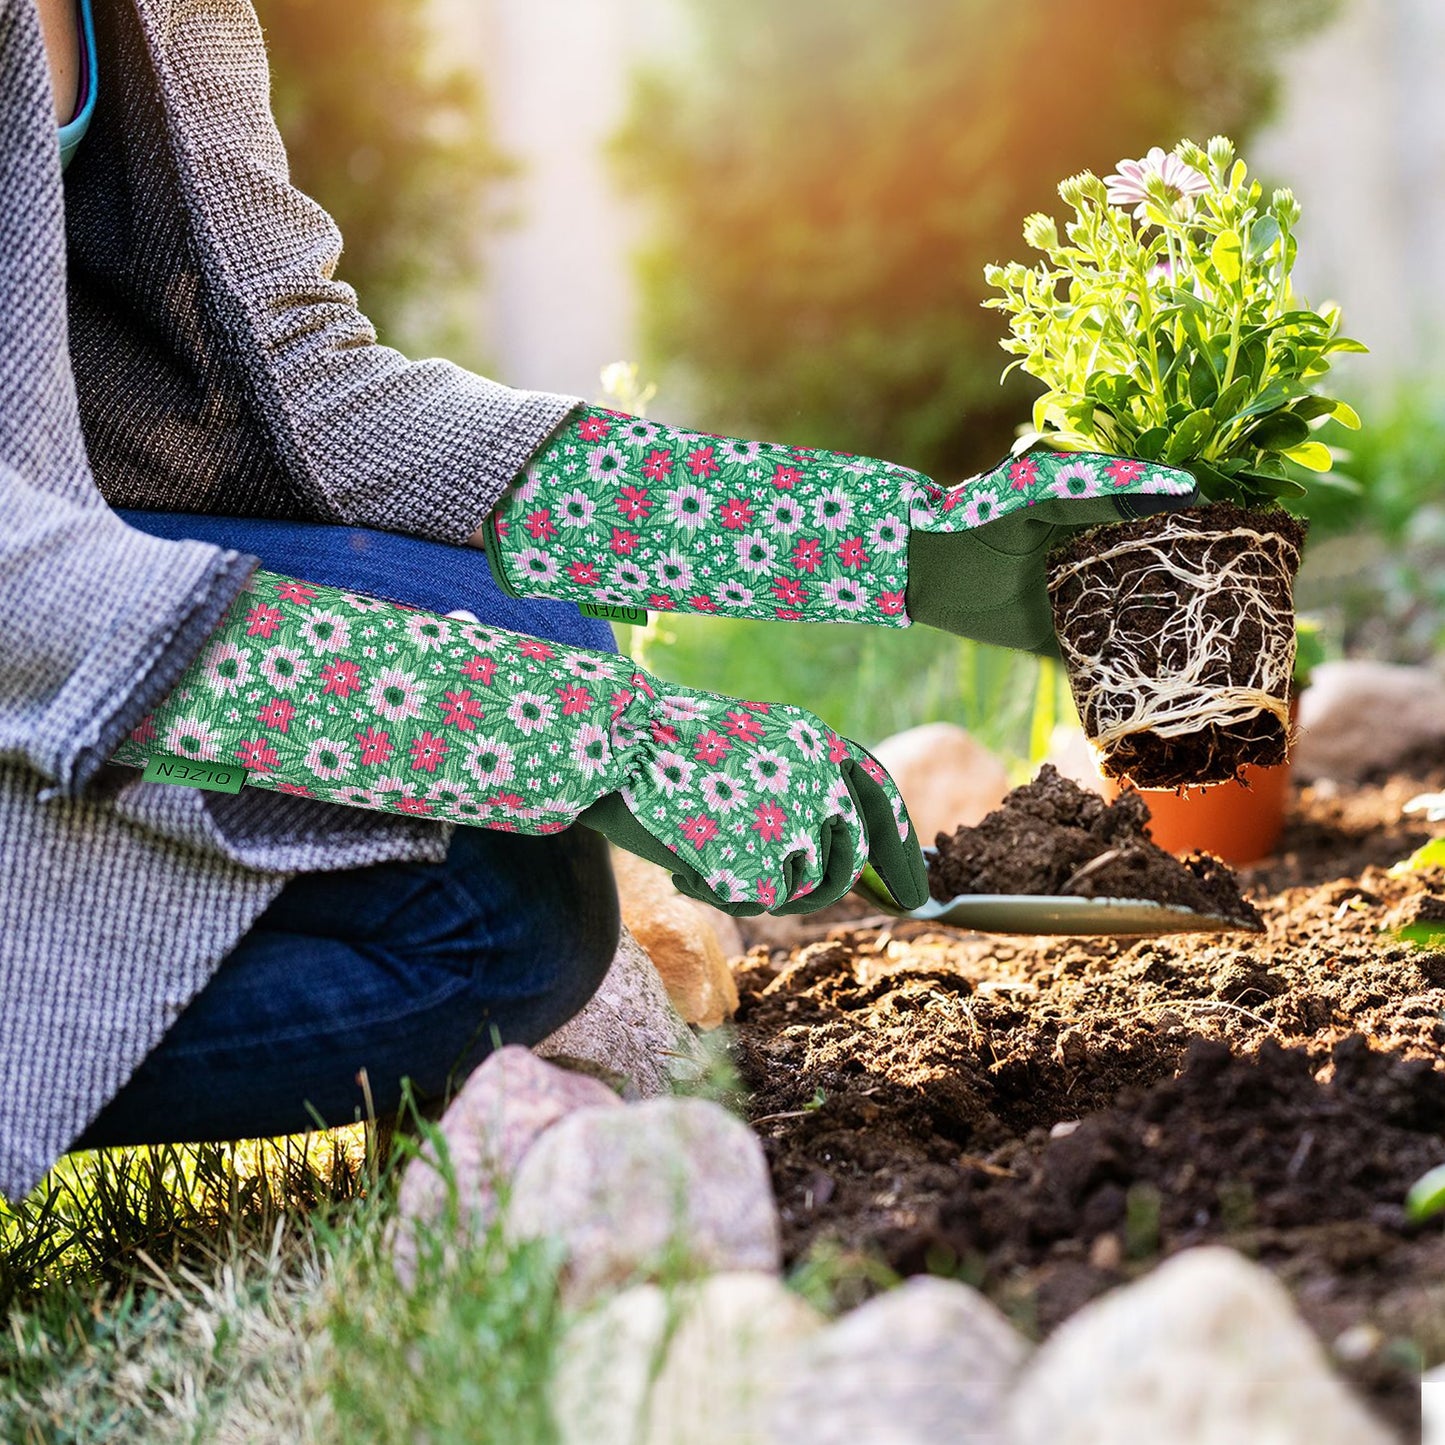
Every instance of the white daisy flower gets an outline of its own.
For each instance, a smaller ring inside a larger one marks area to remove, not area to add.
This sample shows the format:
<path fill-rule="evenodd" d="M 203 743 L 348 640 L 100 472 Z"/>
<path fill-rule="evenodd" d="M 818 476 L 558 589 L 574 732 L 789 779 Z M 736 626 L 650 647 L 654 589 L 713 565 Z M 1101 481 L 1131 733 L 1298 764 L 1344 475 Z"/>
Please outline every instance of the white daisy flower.
<path fill-rule="evenodd" d="M 626 459 L 623 453 L 615 444 L 609 442 L 590 449 L 587 455 L 587 469 L 589 477 L 595 482 L 615 481 L 626 468 Z"/>
<path fill-rule="evenodd" d="M 748 608 L 755 604 L 756 594 L 753 590 L 734 580 L 730 580 L 723 583 L 718 590 L 717 597 L 720 604 L 740 608 Z"/>
<path fill-rule="evenodd" d="M 655 441 L 660 434 L 661 426 L 641 418 L 632 418 L 622 426 L 622 434 L 627 440 L 637 445 L 647 445 Z"/>
<path fill-rule="evenodd" d="M 805 520 L 803 509 L 800 503 L 790 496 L 784 495 L 774 500 L 762 513 L 763 520 L 769 530 L 782 535 L 791 535 L 801 528 Z"/>
<path fill-rule="evenodd" d="M 561 659 L 564 668 L 570 675 L 581 678 L 611 678 L 613 674 L 610 664 L 602 658 L 581 653 L 568 652 Z"/>
<path fill-rule="evenodd" d="M 637 563 L 624 560 L 616 564 L 612 571 L 610 579 L 615 590 L 630 594 L 648 588 L 648 575 Z M 628 596 L 624 596 L 624 601 L 636 600 Z"/>
<path fill-rule="evenodd" d="M 594 777 L 604 771 L 611 758 L 610 742 L 603 728 L 597 725 L 587 724 L 578 728 L 571 747 L 572 760 L 586 778 Z"/>
<path fill-rule="evenodd" d="M 326 738 L 319 738 L 312 742 L 304 757 L 304 765 L 318 778 L 329 781 L 341 778 L 351 771 L 353 763 L 351 745 L 347 742 Z"/>
<path fill-rule="evenodd" d="M 734 545 L 738 563 L 747 573 L 754 574 L 765 572 L 770 569 L 776 558 L 776 546 L 760 531 L 753 531 L 737 538 Z"/>
<path fill-rule="evenodd" d="M 853 504 L 846 492 L 840 488 L 831 488 L 819 494 L 813 504 L 814 526 L 830 531 L 837 531 L 848 526 L 853 517 Z"/>
<path fill-rule="evenodd" d="M 724 439 L 716 444 L 722 460 L 737 463 L 749 464 L 756 460 L 762 449 L 762 444 L 755 441 L 743 441 L 731 439 Z"/>
<path fill-rule="evenodd" d="M 203 656 L 203 678 L 212 691 L 223 696 L 235 695 L 244 687 L 251 677 L 251 666 L 249 658 L 243 649 L 235 644 L 218 642 L 211 645 Z"/>
<path fill-rule="evenodd" d="M 279 692 L 288 692 L 297 686 L 307 675 L 307 665 L 300 650 L 279 645 L 270 648 L 261 656 L 258 669 L 274 689 Z"/>
<path fill-rule="evenodd" d="M 817 728 L 805 718 L 798 718 L 787 728 L 787 736 L 802 757 L 810 761 L 822 756 L 826 749 L 825 740 Z"/>
<path fill-rule="evenodd" d="M 319 652 L 335 652 L 343 650 L 350 645 L 350 621 L 340 613 L 328 610 L 307 612 L 300 626 L 301 636 L 308 646 Z"/>
<path fill-rule="evenodd" d="M 978 488 L 972 492 L 961 510 L 963 527 L 970 529 L 982 526 L 1002 515 L 1002 500 L 998 492 L 991 488 Z"/>
<path fill-rule="evenodd" d="M 445 619 L 422 612 L 407 615 L 404 622 L 406 634 L 415 647 L 424 652 L 438 651 L 451 640 L 451 623 Z"/>
<path fill-rule="evenodd" d="M 380 672 L 371 684 L 365 696 L 365 703 L 381 717 L 393 722 L 421 716 L 423 699 L 423 692 L 416 674 L 390 667 Z"/>
<path fill-rule="evenodd" d="M 725 816 L 743 805 L 745 801 L 743 789 L 737 781 L 721 771 L 715 771 L 704 776 L 700 786 L 702 796 L 710 808 Z"/>
<path fill-rule="evenodd" d="M 704 489 L 694 484 L 688 483 L 677 487 L 667 494 L 665 500 L 669 520 L 675 525 L 693 530 L 702 526 L 710 518 L 712 507 L 712 498 Z"/>
<path fill-rule="evenodd" d="M 754 783 L 765 793 L 786 794 L 791 778 L 791 764 L 778 752 L 766 749 L 760 749 L 746 760 L 746 768 Z"/>
<path fill-rule="evenodd" d="M 551 555 L 539 548 L 531 547 L 520 551 L 515 558 L 515 564 L 521 574 L 524 584 L 544 585 L 552 581 L 558 574 L 557 564 Z"/>
<path fill-rule="evenodd" d="M 348 606 L 360 613 L 379 611 L 391 605 L 382 599 L 352 592 L 342 592 L 340 596 L 342 601 Z"/>
<path fill-rule="evenodd" d="M 545 695 L 537 692 L 525 691 L 517 694 L 505 714 L 524 736 L 546 729 L 556 717 L 556 704 Z"/>
<path fill-rule="evenodd" d="M 852 578 L 842 578 L 821 584 L 819 591 L 826 602 L 837 610 L 847 613 L 857 612 L 867 606 L 868 598 L 866 593 Z"/>
<path fill-rule="evenodd" d="M 1046 489 L 1049 495 L 1064 499 L 1085 498 L 1100 495 L 1103 491 L 1102 482 L 1095 468 L 1082 459 L 1077 459 L 1058 469 L 1053 481 Z"/>
<path fill-rule="evenodd" d="M 867 534 L 870 549 L 875 552 L 885 554 L 892 554 L 901 550 L 907 545 L 908 533 L 903 523 L 897 518 L 889 516 L 880 519 L 871 526 Z"/>
<path fill-rule="evenodd" d="M 481 737 L 469 742 L 463 767 L 477 783 L 484 787 L 495 785 L 512 779 L 515 771 L 515 754 L 510 746 L 502 741 Z"/>
<path fill-rule="evenodd" d="M 564 495 L 557 504 L 558 520 L 561 526 L 571 528 L 585 528 L 590 524 L 596 511 L 596 504 L 580 487 Z"/>
<path fill-rule="evenodd" d="M 162 742 L 164 750 L 174 755 L 208 761 L 219 759 L 222 740 L 211 725 L 202 721 L 182 718 L 170 724 L 163 736 Z"/>
<path fill-rule="evenodd" d="M 685 591 L 693 586 L 693 566 L 675 550 L 658 559 L 652 570 L 659 589 L 665 591 L 672 590 Z"/>
<path fill-rule="evenodd" d="M 678 789 L 687 790 L 697 765 L 679 752 L 671 750 L 660 750 L 650 762 L 651 777 L 655 786 L 668 797 L 674 796 Z"/>

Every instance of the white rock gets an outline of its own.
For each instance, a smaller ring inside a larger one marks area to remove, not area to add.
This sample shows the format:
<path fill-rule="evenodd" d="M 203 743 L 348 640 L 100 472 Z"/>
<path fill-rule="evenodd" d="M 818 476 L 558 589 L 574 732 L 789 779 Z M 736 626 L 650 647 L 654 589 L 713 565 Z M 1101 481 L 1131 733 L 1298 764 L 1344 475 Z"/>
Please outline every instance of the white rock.
<path fill-rule="evenodd" d="M 1051 730 L 1048 751 L 1043 761 L 1053 766 L 1063 776 L 1082 787 L 1097 792 L 1101 787 L 1102 775 L 1098 767 L 1095 754 L 1082 728 L 1075 724 L 1058 724 Z"/>
<path fill-rule="evenodd" d="M 976 824 L 1000 803 L 1009 790 L 1007 772 L 999 759 L 963 729 L 952 724 L 938 722 L 920 726 L 888 737 L 873 750 L 899 786 L 921 843 L 931 847 L 937 832 L 952 834 L 958 826 Z"/>
<path fill-rule="evenodd" d="M 1056 1330 L 1021 1372 L 1006 1407 L 1011 1445 L 1098 1445 L 1102 1442 L 1167 1442 L 1176 1445 L 1386 1445 L 1392 1438 L 1332 1372 L 1315 1337 L 1298 1317 L 1284 1288 L 1266 1271 L 1226 1248 L 1210 1247 L 1181 1252 L 1136 1283 L 1117 1290 L 1079 1311 Z"/>
<path fill-rule="evenodd" d="M 455 1186 L 457 1205 L 456 1226 L 464 1239 L 477 1237 L 495 1217 L 499 1190 L 507 1184 L 527 1151 L 546 1129 L 573 1110 L 585 1107 L 621 1107 L 621 1100 L 598 1080 L 552 1066 L 519 1046 L 507 1046 L 491 1054 L 469 1077 L 440 1120 L 449 1174 Z M 428 1145 L 408 1163 L 401 1179 L 392 1244 L 397 1273 L 407 1285 L 414 1281 L 419 1230 L 434 1229 L 446 1219 L 449 1201 L 448 1179 Z"/>
<path fill-rule="evenodd" d="M 1311 683 L 1299 700 L 1299 733 L 1292 753 L 1297 775 L 1308 782 L 1321 777 L 1354 782 L 1372 769 L 1389 767 L 1417 746 L 1445 741 L 1445 681 L 1429 669 L 1361 660 L 1327 662 L 1314 669 Z"/>
<path fill-rule="evenodd" d="M 670 1290 L 654 1285 L 634 1286 L 575 1324 L 561 1342 L 551 1398 L 563 1445 L 732 1445 L 765 1439 L 764 1417 L 777 1392 L 796 1368 L 797 1347 L 824 1324 L 819 1314 L 770 1275 L 727 1272 Z"/>
<path fill-rule="evenodd" d="M 752 1130 L 717 1104 L 697 1098 L 655 1099 L 623 1109 L 583 1109 L 556 1123 L 529 1150 L 514 1178 L 507 1225 L 514 1238 L 551 1237 L 563 1245 L 563 1295 L 574 1304 L 591 1300 L 603 1291 L 646 1280 L 674 1278 L 680 1274 L 740 1270 L 778 1271 L 782 1262 L 779 1223 L 762 1148 Z"/>
<path fill-rule="evenodd" d="M 658 973 L 647 954 L 624 927 L 615 958 L 598 991 L 578 1015 L 535 1047 L 534 1053 L 578 1071 L 594 1073 L 630 1099 L 654 1097 L 669 1092 L 677 1080 L 698 1078 L 707 1062 L 694 1034 L 673 1007 Z"/>
<path fill-rule="evenodd" d="M 744 952 L 736 925 L 728 915 L 678 893 L 667 870 L 629 852 L 612 850 L 623 922 L 652 960 L 678 1013 L 687 1023 L 706 1028 L 716 1028 L 738 1008 L 738 995 L 728 962 L 729 955 Z"/>
<path fill-rule="evenodd" d="M 780 1443 L 806 1440 L 811 1445 L 856 1445 L 860 1442 L 886 1442 L 890 1445 L 1003 1445 L 1002 1409 L 1012 1380 L 1029 1351 L 1026 1342 L 982 1295 L 958 1282 L 919 1276 L 871 1300 L 805 1343 L 795 1374 L 783 1388 L 769 1415 L 772 1437 Z"/>

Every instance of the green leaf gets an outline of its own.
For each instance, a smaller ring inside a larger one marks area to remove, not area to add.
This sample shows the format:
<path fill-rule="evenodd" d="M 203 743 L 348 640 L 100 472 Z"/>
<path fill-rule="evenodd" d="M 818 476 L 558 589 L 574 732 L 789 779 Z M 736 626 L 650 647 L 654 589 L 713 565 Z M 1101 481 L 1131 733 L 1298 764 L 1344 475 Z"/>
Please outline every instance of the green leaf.
<path fill-rule="evenodd" d="M 1147 461 L 1158 460 L 1169 440 L 1169 432 L 1165 427 L 1155 426 L 1140 435 L 1134 445 L 1135 454 L 1138 459 Z"/>
<path fill-rule="evenodd" d="M 1331 352 L 1368 353 L 1370 348 L 1359 341 L 1344 337 L 1334 337 L 1326 344 L 1325 350 Z"/>
<path fill-rule="evenodd" d="M 1409 859 L 1391 869 L 1392 874 L 1404 871 L 1412 871 L 1416 872 L 1445 867 L 1445 837 L 1441 837 L 1424 844 L 1411 855 Z"/>
<path fill-rule="evenodd" d="M 1278 222 L 1273 216 L 1265 215 L 1255 220 L 1249 231 L 1249 254 L 1251 259 L 1260 260 L 1275 242 L 1280 239 L 1281 229 Z"/>
<path fill-rule="evenodd" d="M 1359 430 L 1361 426 L 1361 420 L 1353 408 L 1340 400 L 1333 403 L 1332 418 L 1350 430 Z"/>
<path fill-rule="evenodd" d="M 1426 1221 L 1445 1209 L 1445 1164 L 1430 1170 L 1413 1184 L 1406 1195 L 1405 1210 L 1409 1221 L 1419 1224 Z"/>
<path fill-rule="evenodd" d="M 1328 446 L 1316 441 L 1308 441 L 1302 444 L 1285 450 L 1283 454 L 1292 461 L 1311 471 L 1320 473 L 1327 472 L 1333 464 L 1333 456 Z"/>
<path fill-rule="evenodd" d="M 1235 419 L 1240 406 L 1252 391 L 1252 383 L 1248 377 L 1237 377 L 1219 396 L 1211 409 L 1217 421 L 1225 422 Z"/>
<path fill-rule="evenodd" d="M 1270 451 L 1285 452 L 1308 441 L 1310 434 L 1310 429 L 1306 420 L 1290 412 L 1280 411 L 1266 416 L 1247 431 L 1242 439 L 1246 444 Z"/>
<path fill-rule="evenodd" d="M 1238 498 L 1240 491 L 1233 477 L 1198 459 L 1194 459 L 1187 463 L 1183 469 L 1194 475 L 1199 484 L 1204 498 L 1209 501 L 1229 500 Z"/>
<path fill-rule="evenodd" d="M 1242 269 L 1242 247 L 1239 235 L 1231 230 L 1220 233 L 1215 240 L 1211 248 L 1210 257 L 1211 262 L 1223 281 L 1231 287 L 1238 282 Z"/>
<path fill-rule="evenodd" d="M 1165 463 L 1176 463 L 1203 449 L 1215 432 L 1215 421 L 1209 409 L 1200 409 L 1192 412 L 1180 423 L 1166 447 L 1163 456 Z"/>
<path fill-rule="evenodd" d="M 1273 499 L 1296 498 L 1307 495 L 1308 490 L 1303 484 L 1287 476 L 1273 476 L 1254 471 L 1240 473 L 1235 479 L 1237 484 L 1247 486 L 1251 491 Z"/>
<path fill-rule="evenodd" d="M 1218 391 L 1218 379 L 1206 356 L 1202 354 L 1197 354 L 1189 372 L 1189 398 L 1194 407 L 1203 408 L 1211 406 L 1216 399 Z"/>
<path fill-rule="evenodd" d="M 1290 414 L 1307 421 L 1332 414 L 1337 404 L 1332 400 L 1323 396 L 1311 395 L 1289 407 Z"/>

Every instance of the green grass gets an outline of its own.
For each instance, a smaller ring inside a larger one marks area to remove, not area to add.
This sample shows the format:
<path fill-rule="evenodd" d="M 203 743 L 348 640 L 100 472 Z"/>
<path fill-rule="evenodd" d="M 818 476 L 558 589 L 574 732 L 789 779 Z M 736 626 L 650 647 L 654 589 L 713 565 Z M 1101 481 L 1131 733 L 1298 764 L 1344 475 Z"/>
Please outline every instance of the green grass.
<path fill-rule="evenodd" d="M 0 1440 L 22 1444 L 245 1441 L 548 1442 L 554 1438 L 544 1394 L 560 1324 L 555 1259 L 545 1245 L 509 1245 L 495 1230 L 469 1251 L 445 1251 L 446 1226 L 421 1238 L 415 1287 L 405 1291 L 396 1279 L 386 1242 L 398 1167 L 417 1147 L 403 1138 L 388 1158 L 373 1133 L 351 1130 L 265 1144 L 131 1150 L 71 1156 L 24 1202 L 0 1206 Z"/>

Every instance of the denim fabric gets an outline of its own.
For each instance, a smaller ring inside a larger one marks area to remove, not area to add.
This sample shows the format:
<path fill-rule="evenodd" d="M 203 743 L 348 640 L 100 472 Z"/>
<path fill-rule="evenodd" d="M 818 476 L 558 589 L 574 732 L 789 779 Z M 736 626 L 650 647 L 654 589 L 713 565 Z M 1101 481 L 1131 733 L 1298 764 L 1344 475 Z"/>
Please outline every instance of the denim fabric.
<path fill-rule="evenodd" d="M 80 1146 L 261 1136 L 350 1122 L 365 1109 L 361 1070 L 378 1114 L 395 1109 L 406 1076 L 422 1099 L 444 1096 L 499 1042 L 535 1043 L 576 1014 L 598 986 L 614 953 L 620 921 L 606 842 L 583 827 L 541 838 L 459 827 L 445 864 L 394 863 L 294 877 L 219 968 L 215 975 L 79 1141 Z M 487 624 L 599 650 L 615 647 L 608 624 L 585 619 L 571 605 L 510 599 L 497 588 L 483 553 L 386 533 L 332 526 L 125 511 L 126 522 L 157 537 L 219 540 L 260 558 L 268 568 L 438 611 L 466 607 Z"/>

